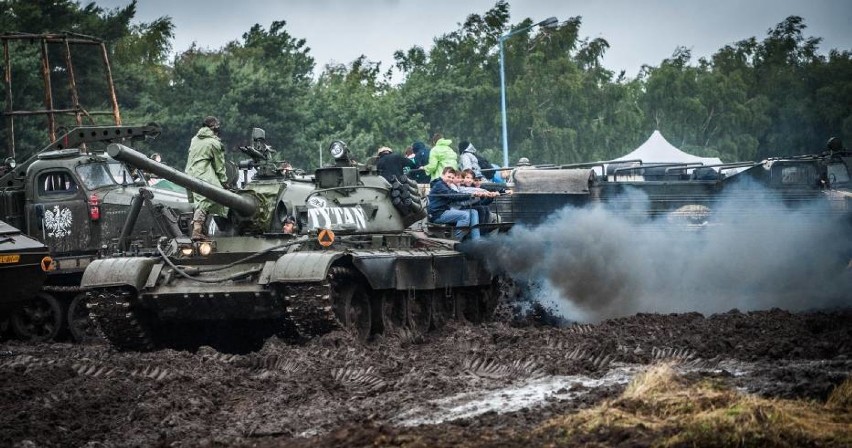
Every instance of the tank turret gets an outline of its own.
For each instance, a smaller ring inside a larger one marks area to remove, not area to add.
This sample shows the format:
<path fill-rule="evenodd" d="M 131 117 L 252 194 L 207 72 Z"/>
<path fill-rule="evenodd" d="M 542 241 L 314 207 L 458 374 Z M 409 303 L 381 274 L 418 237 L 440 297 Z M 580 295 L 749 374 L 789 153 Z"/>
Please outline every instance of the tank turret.
<path fill-rule="evenodd" d="M 168 166 L 157 162 L 130 148 L 119 144 L 110 144 L 107 149 L 110 156 L 129 165 L 154 174 L 229 208 L 230 212 L 226 220 L 216 221 L 222 229 L 236 235 L 245 235 L 279 232 L 285 219 L 291 216 L 298 220 L 301 232 L 328 229 L 345 234 L 385 233 L 400 232 L 426 216 L 417 184 L 405 177 L 396 180 L 391 184 L 365 167 L 354 165 L 344 142 L 336 141 L 330 145 L 329 151 L 334 161 L 333 165 L 317 169 L 312 175 L 298 175 L 286 168 L 282 168 L 270 157 L 272 150 L 265 144 L 262 130 L 256 129 L 253 133 L 254 146 L 240 148 L 253 159 L 238 163 L 244 171 L 254 170 L 255 176 L 239 190 L 231 191 L 197 179 Z"/>

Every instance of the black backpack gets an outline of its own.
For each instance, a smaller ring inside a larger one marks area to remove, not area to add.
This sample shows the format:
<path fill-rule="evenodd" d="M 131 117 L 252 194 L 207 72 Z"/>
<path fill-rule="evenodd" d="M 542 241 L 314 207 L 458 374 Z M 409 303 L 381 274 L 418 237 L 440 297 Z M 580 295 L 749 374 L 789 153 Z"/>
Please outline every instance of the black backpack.
<path fill-rule="evenodd" d="M 483 156 L 479 152 L 475 152 L 474 155 L 476 157 L 479 166 L 481 170 L 490 170 L 481 172 L 485 178 L 489 180 L 493 180 L 494 175 L 495 171 L 491 171 L 492 166 L 490 162 Z"/>

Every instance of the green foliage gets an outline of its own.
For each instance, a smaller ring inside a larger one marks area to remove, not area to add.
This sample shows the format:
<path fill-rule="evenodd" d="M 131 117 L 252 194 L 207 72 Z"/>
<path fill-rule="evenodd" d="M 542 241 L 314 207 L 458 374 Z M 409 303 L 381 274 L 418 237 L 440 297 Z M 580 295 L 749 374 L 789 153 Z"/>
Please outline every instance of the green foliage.
<path fill-rule="evenodd" d="M 672 57 L 647 70 L 643 103 L 648 127 L 659 129 L 674 144 L 699 155 L 717 155 L 727 161 L 744 160 L 820 151 L 828 136 L 849 136 L 843 122 L 850 117 L 849 87 L 852 79 L 849 75 L 850 52 L 832 51 L 828 60 L 816 53 L 820 39 L 803 37 L 804 23 L 800 17 L 791 16 L 769 31 L 767 38 L 762 41 L 751 38 L 721 49 L 708 60 L 700 60 L 697 66 L 689 65 L 690 55 L 686 49 L 678 49 Z"/>
<path fill-rule="evenodd" d="M 500 0 L 484 13 L 468 15 L 457 30 L 436 37 L 431 48 L 414 47 L 396 52 L 394 65 L 386 69 L 362 56 L 347 64 L 326 66 L 315 76 L 315 64 L 305 40 L 289 35 L 285 21 L 272 21 L 268 29 L 256 23 L 238 40 L 211 51 L 193 47 L 168 61 L 175 29 L 169 16 L 148 23 L 132 24 L 137 2 L 112 10 L 68 0 L 7 0 L 0 2 L 0 29 L 33 33 L 66 30 L 99 37 L 107 42 L 124 123 L 159 122 L 165 131 L 155 146 L 173 166 L 182 166 L 187 145 L 205 115 L 217 115 L 223 122 L 223 137 L 231 159 L 242 158 L 235 147 L 247 144 L 251 127 L 263 127 L 279 158 L 303 168 L 315 168 L 331 140 L 345 140 L 359 161 L 372 156 L 377 147 L 387 145 L 401 151 L 415 140 L 427 141 L 435 131 L 454 141 L 469 140 L 493 162 L 502 160 L 500 89 L 500 38 L 504 38 L 508 133 L 511 161 L 527 156 L 535 163 L 566 163 L 612 159 L 631 151 L 657 128 L 674 144 L 692 153 L 732 161 L 819 151 L 829 136 L 852 137 L 852 54 L 848 49 L 831 50 L 826 57 L 817 52 L 820 39 L 804 36 L 805 23 L 793 15 L 769 30 L 762 40 L 752 37 L 722 48 L 710 57 L 693 62 L 691 52 L 683 47 L 656 65 L 647 65 L 636 79 L 628 79 L 600 65 L 610 45 L 604 38 L 582 38 L 581 17 L 573 17 L 551 29 L 536 27 L 531 19 L 511 22 L 509 2 Z M 12 57 L 15 108 L 44 107 L 38 45 L 20 44 Z M 98 51 L 74 55 L 74 65 L 87 108 L 109 108 Z M 41 119 L 16 121 L 16 133 L 29 147 L 43 147 L 45 121 Z M 58 106 L 70 104 L 61 87 L 68 83 L 61 70 L 53 70 L 50 76 Z M 61 48 L 50 48 L 49 59 L 57 68 L 64 58 Z M 393 82 L 395 69 L 401 82 Z"/>

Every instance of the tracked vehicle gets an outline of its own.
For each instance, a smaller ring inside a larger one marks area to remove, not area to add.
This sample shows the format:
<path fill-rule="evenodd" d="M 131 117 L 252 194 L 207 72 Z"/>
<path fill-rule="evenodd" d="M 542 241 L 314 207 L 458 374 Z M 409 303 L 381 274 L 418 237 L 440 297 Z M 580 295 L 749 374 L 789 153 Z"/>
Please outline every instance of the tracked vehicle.
<path fill-rule="evenodd" d="M 111 157 L 155 174 L 230 208 L 227 218 L 217 220 L 218 231 L 211 240 L 194 242 L 185 237 L 161 241 L 158 257 L 121 257 L 93 261 L 83 274 L 82 285 L 87 291 L 90 311 L 111 343 L 120 349 L 145 351 L 163 347 L 192 348 L 205 343 L 226 350 L 251 350 L 273 333 L 288 338 L 309 338 L 342 328 L 362 340 L 377 334 L 398 331 L 423 332 L 448 319 L 482 320 L 492 315 L 499 296 L 498 280 L 479 262 L 454 249 L 456 241 L 430 238 L 407 227 L 426 216 L 416 184 L 402 177 L 391 184 L 367 168 L 352 163 L 346 145 L 336 141 L 329 148 L 335 165 L 321 168 L 309 175 L 297 175 L 278 167 L 260 129 L 254 129 L 252 146 L 240 148 L 253 158 L 240 163 L 242 168 L 257 170 L 252 179 L 238 191 L 229 191 L 201 182 L 117 143 L 107 147 Z M 283 234 L 282 226 L 289 217 L 297 221 L 296 234 Z"/>
<path fill-rule="evenodd" d="M 645 164 L 641 161 L 603 162 L 557 166 L 535 167 L 513 172 L 515 194 L 499 203 L 498 211 L 504 218 L 526 224 L 540 224 L 554 212 L 566 206 L 581 207 L 598 204 L 607 206 L 616 214 L 639 220 L 663 218 L 673 221 L 699 225 L 734 217 L 733 213 L 748 214 L 760 207 L 762 201 L 770 199 L 791 209 L 824 201 L 830 214 L 849 214 L 850 155 L 835 138 L 835 147 L 821 154 L 769 159 L 759 162 L 741 162 L 704 166 L 700 164 L 672 163 Z"/>

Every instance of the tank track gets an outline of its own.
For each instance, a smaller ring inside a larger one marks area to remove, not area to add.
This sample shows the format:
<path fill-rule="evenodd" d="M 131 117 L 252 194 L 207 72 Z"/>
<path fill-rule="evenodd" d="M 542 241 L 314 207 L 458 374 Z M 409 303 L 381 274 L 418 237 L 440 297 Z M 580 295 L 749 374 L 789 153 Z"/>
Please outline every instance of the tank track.
<path fill-rule="evenodd" d="M 134 311 L 131 301 L 133 293 L 125 289 L 117 288 L 112 288 L 88 292 L 87 306 L 91 318 L 95 321 L 109 341 L 120 350 L 143 351 L 153 350 L 155 346 L 152 336 L 141 321 L 141 317 Z"/>
<path fill-rule="evenodd" d="M 330 282 L 326 281 L 315 283 L 291 284 L 286 286 L 285 297 L 288 303 L 287 310 L 289 316 L 300 337 L 305 338 L 317 337 L 332 331 L 343 328 L 334 311 L 332 300 L 333 291 Z"/>

